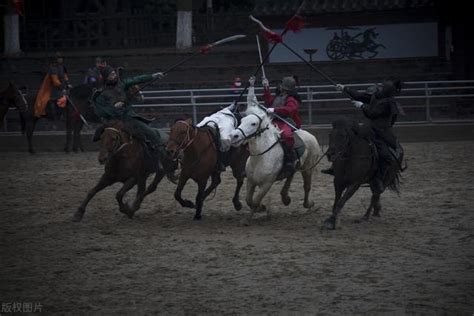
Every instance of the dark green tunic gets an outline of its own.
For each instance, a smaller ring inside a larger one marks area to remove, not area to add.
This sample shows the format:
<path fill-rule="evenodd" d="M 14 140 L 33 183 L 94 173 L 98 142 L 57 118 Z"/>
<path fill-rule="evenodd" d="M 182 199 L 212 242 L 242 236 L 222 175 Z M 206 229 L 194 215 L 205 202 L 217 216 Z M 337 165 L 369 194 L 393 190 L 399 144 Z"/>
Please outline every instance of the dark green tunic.
<path fill-rule="evenodd" d="M 160 144 L 161 140 L 160 135 L 157 129 L 152 128 L 146 124 L 138 114 L 134 110 L 128 99 L 126 92 L 129 88 L 137 84 L 144 83 L 153 80 L 152 75 L 141 75 L 118 82 L 115 86 L 105 86 L 104 90 L 94 99 L 95 111 L 97 116 L 105 120 L 111 120 L 116 119 L 121 120 L 130 125 L 134 131 L 147 140 L 155 144 Z M 124 103 L 122 107 L 114 107 L 118 102 Z"/>

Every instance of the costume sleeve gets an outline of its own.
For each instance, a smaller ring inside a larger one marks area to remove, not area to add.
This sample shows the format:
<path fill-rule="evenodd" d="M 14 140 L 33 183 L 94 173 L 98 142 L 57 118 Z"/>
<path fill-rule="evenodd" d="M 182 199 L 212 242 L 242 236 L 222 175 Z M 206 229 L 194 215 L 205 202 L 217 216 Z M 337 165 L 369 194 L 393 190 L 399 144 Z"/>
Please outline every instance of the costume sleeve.
<path fill-rule="evenodd" d="M 264 88 L 263 93 L 264 100 L 265 106 L 270 107 L 272 106 L 274 98 L 271 94 L 269 88 Z"/>
<path fill-rule="evenodd" d="M 253 104 L 257 104 L 259 103 L 254 91 L 254 87 L 250 87 L 248 88 L 247 99 L 247 104 L 249 105 Z"/>
<path fill-rule="evenodd" d="M 370 103 L 371 97 L 371 95 L 366 93 L 362 93 L 354 89 L 348 87 L 344 87 L 344 91 L 348 94 L 349 94 L 351 98 L 357 101 L 359 101 L 367 104 Z"/>
<path fill-rule="evenodd" d="M 125 89 L 126 90 L 132 86 L 138 84 L 148 82 L 153 80 L 153 76 L 151 75 L 141 75 L 134 77 L 125 79 L 123 82 Z"/>
<path fill-rule="evenodd" d="M 371 102 L 362 106 L 362 109 L 365 116 L 372 119 L 375 119 L 381 116 L 386 112 L 387 108 L 390 104 L 387 101 L 389 100 L 377 100 L 374 98 Z"/>
<path fill-rule="evenodd" d="M 291 117 L 298 112 L 298 101 L 294 98 L 290 96 L 288 97 L 287 97 L 285 105 L 274 109 L 274 112 L 280 115 L 287 117 Z"/>

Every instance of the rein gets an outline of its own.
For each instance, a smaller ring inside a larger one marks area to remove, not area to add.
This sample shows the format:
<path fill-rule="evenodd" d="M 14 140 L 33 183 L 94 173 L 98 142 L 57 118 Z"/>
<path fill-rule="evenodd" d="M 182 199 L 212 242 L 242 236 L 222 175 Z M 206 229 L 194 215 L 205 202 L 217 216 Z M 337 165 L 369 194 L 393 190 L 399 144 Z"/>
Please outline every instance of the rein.
<path fill-rule="evenodd" d="M 194 132 L 194 136 L 191 137 L 191 135 L 190 130 L 194 128 L 190 125 L 190 124 L 185 121 L 180 120 L 175 123 L 181 123 L 185 125 L 186 125 L 187 129 L 186 130 L 186 136 L 180 144 L 176 139 L 170 137 L 169 140 L 170 141 L 178 145 L 173 158 L 175 161 L 179 155 L 183 152 L 193 143 L 198 132 L 197 129 L 194 129 L 195 133 Z"/>
<path fill-rule="evenodd" d="M 131 143 L 126 142 L 122 142 L 122 136 L 121 132 L 117 129 L 112 127 L 108 127 L 104 129 L 107 130 L 109 130 L 115 133 L 116 137 L 115 136 L 115 141 L 112 152 L 111 153 L 109 156 L 108 160 L 109 160 L 114 156 L 119 153 L 122 149 Z"/>

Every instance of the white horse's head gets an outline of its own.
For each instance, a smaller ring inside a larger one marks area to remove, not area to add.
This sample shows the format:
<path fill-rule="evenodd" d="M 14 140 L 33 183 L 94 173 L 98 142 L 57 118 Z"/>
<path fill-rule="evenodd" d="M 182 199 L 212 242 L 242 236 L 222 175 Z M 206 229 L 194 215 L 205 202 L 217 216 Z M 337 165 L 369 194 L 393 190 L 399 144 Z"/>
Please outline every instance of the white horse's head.
<path fill-rule="evenodd" d="M 241 123 L 238 128 L 233 131 L 232 136 L 232 146 L 239 146 L 251 139 L 260 135 L 267 130 L 276 128 L 272 125 L 272 120 L 265 111 L 259 109 L 259 113 L 247 112 L 246 116 L 242 118 Z"/>

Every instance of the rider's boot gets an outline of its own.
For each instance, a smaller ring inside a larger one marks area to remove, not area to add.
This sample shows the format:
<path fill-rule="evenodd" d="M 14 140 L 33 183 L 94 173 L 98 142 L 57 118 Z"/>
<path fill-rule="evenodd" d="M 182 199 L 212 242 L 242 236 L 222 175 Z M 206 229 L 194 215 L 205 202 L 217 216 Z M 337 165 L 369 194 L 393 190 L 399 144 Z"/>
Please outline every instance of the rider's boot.
<path fill-rule="evenodd" d="M 284 151 L 284 158 L 282 171 L 286 174 L 291 174 L 295 172 L 295 162 L 297 158 L 294 149 L 286 144 L 285 142 L 282 142 L 282 146 Z"/>

